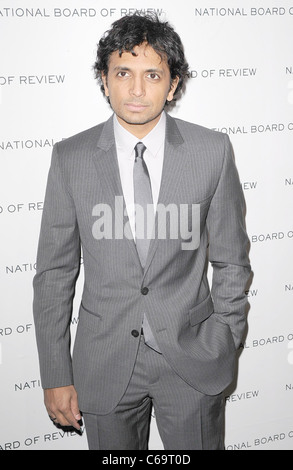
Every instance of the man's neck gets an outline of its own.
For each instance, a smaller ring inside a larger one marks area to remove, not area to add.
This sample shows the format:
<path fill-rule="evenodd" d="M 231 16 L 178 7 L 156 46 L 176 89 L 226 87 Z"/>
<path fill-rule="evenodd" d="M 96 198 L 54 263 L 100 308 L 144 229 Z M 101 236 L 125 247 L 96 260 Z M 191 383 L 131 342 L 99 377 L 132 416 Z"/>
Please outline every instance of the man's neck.
<path fill-rule="evenodd" d="M 116 116 L 118 121 L 120 125 L 126 129 L 129 132 L 139 139 L 142 139 L 151 132 L 152 129 L 157 125 L 160 120 L 161 116 L 162 113 L 154 119 L 152 121 L 141 124 L 134 124 L 128 123 L 122 119 L 117 115 Z"/>

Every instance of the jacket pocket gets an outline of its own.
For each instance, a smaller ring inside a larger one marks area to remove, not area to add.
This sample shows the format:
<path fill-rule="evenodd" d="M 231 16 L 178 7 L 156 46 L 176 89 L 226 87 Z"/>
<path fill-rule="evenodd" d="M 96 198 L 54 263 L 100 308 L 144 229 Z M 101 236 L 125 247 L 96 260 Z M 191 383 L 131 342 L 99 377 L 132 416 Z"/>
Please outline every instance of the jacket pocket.
<path fill-rule="evenodd" d="M 208 318 L 214 311 L 214 307 L 213 302 L 210 293 L 207 298 L 197 305 L 191 309 L 189 311 L 189 318 L 191 326 L 194 326 L 200 323 Z"/>
<path fill-rule="evenodd" d="M 85 327 L 93 331 L 97 330 L 100 328 L 102 317 L 97 313 L 91 311 L 85 307 L 84 307 L 83 303 L 81 303 L 79 311 L 79 326 L 81 327 Z"/>

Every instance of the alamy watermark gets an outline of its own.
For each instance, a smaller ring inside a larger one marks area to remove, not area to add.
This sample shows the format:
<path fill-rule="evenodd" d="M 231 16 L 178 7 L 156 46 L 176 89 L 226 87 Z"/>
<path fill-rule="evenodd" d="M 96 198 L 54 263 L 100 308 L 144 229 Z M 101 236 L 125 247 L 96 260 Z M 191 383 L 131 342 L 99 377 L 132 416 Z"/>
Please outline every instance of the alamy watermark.
<path fill-rule="evenodd" d="M 144 238 L 151 239 L 178 239 L 185 240 L 181 242 L 182 250 L 194 250 L 198 248 L 200 241 L 200 204 L 178 204 L 171 203 L 167 205 L 158 202 L 155 215 L 153 204 L 148 204 L 145 210 L 141 205 L 135 204 L 134 208 L 135 212 L 135 238 L 140 239 Z M 125 237 L 130 239 L 134 238 L 131 229 L 126 210 L 124 211 L 123 196 L 115 196 L 114 210 L 109 204 L 103 203 L 96 204 L 93 208 L 92 216 L 99 218 L 93 223 L 92 230 L 93 237 L 97 240 L 106 239 L 122 239 Z"/>

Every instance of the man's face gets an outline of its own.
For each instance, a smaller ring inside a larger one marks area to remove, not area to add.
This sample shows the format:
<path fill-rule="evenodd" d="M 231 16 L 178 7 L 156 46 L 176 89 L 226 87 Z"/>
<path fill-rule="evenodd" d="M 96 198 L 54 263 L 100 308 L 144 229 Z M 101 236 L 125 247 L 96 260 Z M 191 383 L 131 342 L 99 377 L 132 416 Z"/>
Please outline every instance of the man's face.
<path fill-rule="evenodd" d="M 121 125 L 139 138 L 144 137 L 157 123 L 163 110 L 166 100 L 171 101 L 178 83 L 178 77 L 171 83 L 169 67 L 166 61 L 160 58 L 153 48 L 145 44 L 134 47 L 135 57 L 129 52 L 123 52 L 120 58 L 118 50 L 111 54 L 108 66 L 108 75 L 102 77 L 106 96 L 109 97 L 112 109 L 116 114 Z"/>

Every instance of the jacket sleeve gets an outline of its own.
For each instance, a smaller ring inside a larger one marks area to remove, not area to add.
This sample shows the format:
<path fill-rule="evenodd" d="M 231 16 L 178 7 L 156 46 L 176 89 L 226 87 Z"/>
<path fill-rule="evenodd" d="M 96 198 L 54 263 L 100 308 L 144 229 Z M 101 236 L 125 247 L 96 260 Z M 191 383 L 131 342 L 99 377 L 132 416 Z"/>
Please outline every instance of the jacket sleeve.
<path fill-rule="evenodd" d="M 70 349 L 70 324 L 76 280 L 80 269 L 80 246 L 79 233 L 73 199 L 64 181 L 59 163 L 58 144 L 56 144 L 53 149 L 51 165 L 48 176 L 37 255 L 37 268 L 33 283 L 34 293 L 33 310 L 42 384 L 43 388 L 51 388 L 69 385 L 73 383 Z"/>
<path fill-rule="evenodd" d="M 216 319 L 229 325 L 233 336 L 236 348 L 240 345 L 246 325 L 246 314 L 247 300 L 245 291 L 251 271 L 248 255 L 248 248 L 249 242 L 245 227 L 245 204 L 242 190 L 232 154 L 232 149 L 229 137 L 225 135 L 223 166 L 216 190 L 212 199 L 207 219 L 207 224 L 209 235 L 209 260 L 213 268 L 211 293 L 214 305 Z"/>

